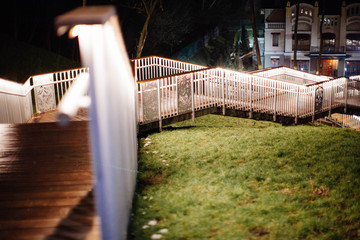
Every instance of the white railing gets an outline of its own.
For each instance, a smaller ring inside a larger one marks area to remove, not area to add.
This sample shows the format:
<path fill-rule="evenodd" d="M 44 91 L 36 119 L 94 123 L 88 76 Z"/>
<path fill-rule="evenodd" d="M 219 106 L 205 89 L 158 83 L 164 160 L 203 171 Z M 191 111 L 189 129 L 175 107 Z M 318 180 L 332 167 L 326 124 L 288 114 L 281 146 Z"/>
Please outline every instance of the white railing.
<path fill-rule="evenodd" d="M 203 109 L 213 107 L 222 107 L 224 114 L 227 109 L 233 109 L 245 111 L 249 111 L 251 116 L 252 112 L 270 113 L 274 115 L 274 120 L 276 120 L 276 115 L 289 116 L 296 119 L 306 117 L 313 116 L 313 120 L 316 113 L 327 111 L 331 112 L 331 109 L 346 104 L 345 94 L 347 83 L 347 78 L 330 79 L 323 77 L 317 77 L 317 79 L 311 74 L 307 74 L 317 80 L 327 80 L 313 84 L 296 84 L 281 80 L 272 79 L 234 71 L 217 68 L 207 69 L 149 80 L 138 81 L 138 95 L 139 105 L 138 118 L 140 123 L 143 124 L 150 122 L 159 121 L 161 127 L 161 120 L 186 113 L 193 112 Z M 293 72 L 286 69 L 279 69 L 284 71 Z"/>
<path fill-rule="evenodd" d="M 342 105 L 346 107 L 348 100 L 360 95 L 360 82 L 344 78 L 332 79 L 328 77 L 315 75 L 283 67 L 264 70 L 249 74 L 218 68 L 205 68 L 192 71 L 201 66 L 155 57 L 145 58 L 132 60 L 135 65 L 144 64 L 138 70 L 143 73 L 142 78 L 148 77 L 151 79 L 138 81 L 138 120 L 141 124 L 152 122 L 190 112 L 212 107 L 221 107 L 225 109 L 235 109 L 244 111 L 274 114 L 274 121 L 278 115 L 300 118 L 314 116 L 317 112 L 328 111 Z M 1 110 L 1 121 L 9 123 L 18 122 L 26 122 L 31 118 L 33 111 L 31 100 L 31 91 L 33 94 L 36 112 L 40 112 L 54 109 L 67 90 L 72 81 L 77 78 L 79 73 L 88 71 L 82 68 L 47 74 L 33 76 L 23 85 L 11 83 L 12 89 L 0 90 Z M 167 76 L 158 78 L 153 77 L 162 74 Z M 173 65 L 175 70 L 167 70 Z M 167 75 L 175 72 L 175 75 Z"/>
<path fill-rule="evenodd" d="M 349 79 L 352 80 L 356 81 L 360 81 L 360 75 L 355 75 L 357 76 L 350 76 Z"/>
<path fill-rule="evenodd" d="M 60 101 L 73 81 L 77 78 L 80 73 L 87 71 L 84 67 L 83 68 L 75 69 L 51 73 L 32 76 L 23 84 L 17 83 L 2 79 L 0 79 L 0 123 L 24 123 L 30 120 L 33 115 L 34 110 L 38 113 L 50 110 L 55 110 L 57 105 Z"/>
<path fill-rule="evenodd" d="M 28 121 L 32 117 L 33 113 L 33 109 L 31 96 L 31 92 L 30 79 L 29 79 L 23 84 L 21 84 L 2 79 L 0 79 L 0 123 L 23 123 Z"/>
<path fill-rule="evenodd" d="M 148 57 L 133 59 L 131 61 L 133 67 L 135 79 L 136 81 L 140 81 L 150 79 L 158 78 L 166 76 L 178 74 L 207 68 L 206 66 L 199 65 L 180 61 L 176 60 L 153 56 Z"/>
<path fill-rule="evenodd" d="M 360 117 L 355 115 L 339 114 L 333 114 L 332 116 L 331 114 L 331 119 L 339 124 L 340 126 L 357 130 L 359 131 L 360 129 Z"/>
<path fill-rule="evenodd" d="M 276 68 L 271 68 L 253 72 L 252 74 L 255 75 L 284 81 L 302 85 L 311 84 L 324 81 L 331 79 L 331 77 L 325 76 L 320 76 L 301 71 L 300 71 L 285 67 L 280 67 Z"/>
<path fill-rule="evenodd" d="M 285 27 L 285 23 L 265 23 L 265 28 L 268 29 L 284 29 Z"/>

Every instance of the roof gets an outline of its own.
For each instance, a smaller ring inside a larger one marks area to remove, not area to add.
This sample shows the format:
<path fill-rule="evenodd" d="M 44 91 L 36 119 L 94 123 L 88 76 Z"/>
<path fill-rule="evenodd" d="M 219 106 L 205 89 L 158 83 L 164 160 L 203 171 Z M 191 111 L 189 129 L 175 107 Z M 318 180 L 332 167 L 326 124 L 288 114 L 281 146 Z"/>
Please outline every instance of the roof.
<path fill-rule="evenodd" d="M 274 9 L 269 15 L 266 19 L 266 22 L 284 22 L 285 20 L 285 9 Z"/>

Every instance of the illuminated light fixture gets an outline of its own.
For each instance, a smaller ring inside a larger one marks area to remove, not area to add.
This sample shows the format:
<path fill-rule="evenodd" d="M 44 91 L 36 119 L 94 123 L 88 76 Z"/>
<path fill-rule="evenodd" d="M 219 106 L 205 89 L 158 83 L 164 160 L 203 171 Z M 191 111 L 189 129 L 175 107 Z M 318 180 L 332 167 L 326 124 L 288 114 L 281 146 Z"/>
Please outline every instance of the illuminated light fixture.
<path fill-rule="evenodd" d="M 56 18 L 55 23 L 59 35 L 69 32 L 70 37 L 78 37 L 82 65 L 89 68 L 89 95 L 91 99 L 89 125 L 96 200 L 97 211 L 101 219 L 102 239 L 126 239 L 126 235 L 133 195 L 135 189 L 137 170 L 137 134 L 136 129 L 137 125 L 136 112 L 136 88 L 129 60 L 121 33 L 116 11 L 113 6 L 90 6 L 88 7 L 80 7 Z M 79 104 L 81 96 L 87 88 L 85 76 L 78 85 L 79 90 L 75 90 L 69 98 L 64 98 L 65 103 L 60 109 L 65 109 L 64 114 L 72 115 Z"/>

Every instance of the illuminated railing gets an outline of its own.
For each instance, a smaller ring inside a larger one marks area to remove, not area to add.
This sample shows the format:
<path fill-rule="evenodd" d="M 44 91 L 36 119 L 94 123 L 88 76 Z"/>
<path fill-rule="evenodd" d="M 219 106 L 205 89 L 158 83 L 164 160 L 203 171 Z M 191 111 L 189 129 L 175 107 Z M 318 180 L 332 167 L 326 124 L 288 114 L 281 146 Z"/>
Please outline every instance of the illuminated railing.
<path fill-rule="evenodd" d="M 180 61 L 176 60 L 170 59 L 154 56 L 149 56 L 151 57 L 146 57 L 134 59 L 131 60 L 132 66 L 133 64 L 135 80 L 138 81 L 157 78 L 193 71 L 208 68 L 205 66 L 199 65 Z"/>
<path fill-rule="evenodd" d="M 292 83 L 304 85 L 309 84 L 313 84 L 319 82 L 325 81 L 331 79 L 330 77 L 326 76 L 320 76 L 301 71 L 298 71 L 290 68 L 284 67 L 280 67 L 276 68 L 273 68 L 265 69 L 253 72 L 253 75 L 265 77 L 273 79 L 280 80 Z"/>
<path fill-rule="evenodd" d="M 349 79 L 352 80 L 360 81 L 360 75 L 355 75 L 357 76 L 350 76 Z"/>
<path fill-rule="evenodd" d="M 0 123 L 23 123 L 27 121 L 32 117 L 33 113 L 33 109 L 31 97 L 31 93 L 30 78 L 24 84 L 20 84 L 2 79 L 0 79 Z"/>
<path fill-rule="evenodd" d="M 343 127 L 354 129 L 360 131 L 360 117 L 355 115 L 339 114 L 332 114 L 331 117 L 332 121 L 333 120 Z"/>
<path fill-rule="evenodd" d="M 250 117 L 253 112 L 269 113 L 274 115 L 274 121 L 277 115 L 294 117 L 295 119 L 313 116 L 314 119 L 316 113 L 327 111 L 331 112 L 331 109 L 346 104 L 344 91 L 346 91 L 347 78 L 330 79 L 326 77 L 318 76 L 289 69 L 275 69 L 278 71 L 283 71 L 282 76 L 286 72 L 290 76 L 294 77 L 295 73 L 302 77 L 310 76 L 314 79 L 313 84 L 305 83 L 297 84 L 286 81 L 259 76 L 217 68 L 207 69 L 149 80 L 138 81 L 138 94 L 139 106 L 138 117 L 140 124 L 145 124 L 151 122 L 159 121 L 160 128 L 162 125 L 161 120 L 187 113 L 195 114 L 195 111 L 213 107 L 222 107 L 224 114 L 227 109 L 234 109 L 250 112 Z M 261 75 L 272 75 L 266 74 L 266 71 L 261 71 Z M 275 73 L 273 70 L 274 76 L 280 76 L 279 72 Z"/>
<path fill-rule="evenodd" d="M 24 123 L 30 120 L 33 115 L 34 111 L 38 113 L 56 109 L 57 105 L 65 94 L 72 82 L 77 78 L 79 74 L 88 71 L 84 68 L 80 68 L 32 76 L 23 84 L 21 84 L 1 79 L 0 80 L 0 123 Z M 34 106 L 32 100 L 34 98 Z"/>

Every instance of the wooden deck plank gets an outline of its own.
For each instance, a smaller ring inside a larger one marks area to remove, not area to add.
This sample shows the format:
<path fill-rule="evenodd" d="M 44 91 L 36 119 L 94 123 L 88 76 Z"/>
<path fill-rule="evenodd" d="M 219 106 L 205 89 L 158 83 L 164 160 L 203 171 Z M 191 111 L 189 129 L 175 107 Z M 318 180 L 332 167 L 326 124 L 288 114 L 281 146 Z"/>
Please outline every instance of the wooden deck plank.
<path fill-rule="evenodd" d="M 53 123 L 45 123 L 10 125 L 0 124 L 0 239 L 100 239 L 100 220 L 96 214 L 94 204 L 92 171 L 89 152 L 87 122 L 78 121 L 71 123 L 69 127 L 62 128 Z"/>

